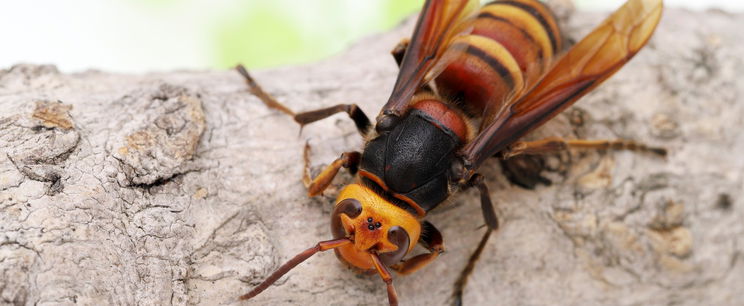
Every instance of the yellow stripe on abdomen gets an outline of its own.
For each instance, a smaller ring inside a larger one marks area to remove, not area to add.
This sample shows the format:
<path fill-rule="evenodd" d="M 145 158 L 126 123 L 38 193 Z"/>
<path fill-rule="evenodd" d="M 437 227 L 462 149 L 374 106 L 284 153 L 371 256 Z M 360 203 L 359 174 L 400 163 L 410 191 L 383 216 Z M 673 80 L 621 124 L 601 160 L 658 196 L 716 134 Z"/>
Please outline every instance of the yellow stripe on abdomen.
<path fill-rule="evenodd" d="M 546 32 L 548 36 L 552 49 L 553 55 L 558 54 L 562 49 L 562 39 L 560 29 L 554 15 L 552 13 L 544 4 L 536 0 L 498 0 L 490 3 L 505 5 L 509 5 L 523 10 L 528 13 L 538 22 L 539 22 Z"/>
<path fill-rule="evenodd" d="M 476 35 L 468 35 L 454 39 L 452 45 L 465 50 L 437 77 L 436 82 L 439 92 L 443 97 L 462 102 L 467 105 L 466 111 L 474 115 L 480 115 L 494 100 L 503 101 L 513 92 L 522 90 L 524 85 L 522 72 L 519 65 L 509 51 L 501 44 L 491 39 Z"/>
<path fill-rule="evenodd" d="M 450 44 L 460 46 L 454 48 L 466 50 L 448 65 L 436 79 L 437 89 L 443 98 L 453 100 L 464 106 L 464 110 L 471 115 L 478 117 L 484 114 L 493 114 L 494 108 L 499 108 L 514 95 L 522 93 L 524 89 L 532 87 L 552 64 L 553 59 L 562 47 L 562 39 L 556 21 L 548 9 L 537 0 L 499 0 L 487 4 L 481 8 L 474 22 L 471 35 L 457 38 Z"/>

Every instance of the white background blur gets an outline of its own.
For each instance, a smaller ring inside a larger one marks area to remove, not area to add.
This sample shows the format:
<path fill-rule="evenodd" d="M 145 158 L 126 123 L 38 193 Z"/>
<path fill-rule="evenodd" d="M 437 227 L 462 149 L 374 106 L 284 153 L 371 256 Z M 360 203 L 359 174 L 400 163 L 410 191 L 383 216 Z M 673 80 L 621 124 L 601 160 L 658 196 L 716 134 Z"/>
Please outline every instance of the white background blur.
<path fill-rule="evenodd" d="M 231 58 L 225 58 L 225 47 L 219 47 L 214 37 L 220 35 L 221 25 L 241 17 L 234 12 L 246 8 L 246 3 L 259 3 L 263 7 L 271 5 L 289 20 L 299 22 L 300 36 L 312 32 L 311 43 L 287 46 L 291 49 L 307 49 L 305 54 L 289 53 L 265 60 L 266 65 L 254 64 L 250 66 L 271 66 L 292 64 L 316 60 L 340 51 L 349 43 L 371 33 L 386 30 L 380 26 L 366 26 L 362 23 L 381 18 L 382 10 L 375 6 L 375 1 L 363 0 L 258 0 L 252 1 L 222 0 L 28 0 L 24 1 L 4 1 L 0 8 L 0 37 L 2 41 L 0 51 L 0 69 L 6 69 L 16 63 L 54 64 L 65 73 L 92 69 L 130 73 L 182 69 L 222 69 L 235 63 Z M 744 0 L 665 0 L 666 7 L 682 7 L 699 10 L 711 8 L 719 8 L 734 12 L 744 11 Z M 579 8 L 589 10 L 610 10 L 621 5 L 624 0 L 575 0 Z M 328 29 L 343 28 L 343 33 L 329 33 Z M 405 11 L 400 16 L 411 14 Z M 325 6 L 317 5 L 321 1 Z"/>

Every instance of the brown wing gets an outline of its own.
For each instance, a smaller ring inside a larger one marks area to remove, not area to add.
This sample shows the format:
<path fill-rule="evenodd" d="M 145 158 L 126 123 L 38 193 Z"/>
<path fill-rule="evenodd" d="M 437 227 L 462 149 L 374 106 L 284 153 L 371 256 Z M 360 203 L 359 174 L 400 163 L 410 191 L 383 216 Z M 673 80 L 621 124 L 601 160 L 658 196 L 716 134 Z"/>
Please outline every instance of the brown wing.
<path fill-rule="evenodd" d="M 462 152 L 467 166 L 472 172 L 489 157 L 499 152 L 531 130 L 539 126 L 559 113 L 612 75 L 636 54 L 646 43 L 658 24 L 662 10 L 662 0 L 629 0 L 593 31 L 568 51 L 544 76 L 533 89 L 491 118 L 476 138 L 465 147 Z"/>
<path fill-rule="evenodd" d="M 479 0 L 427 0 L 420 15 L 410 43 L 403 58 L 397 80 L 390 98 L 380 113 L 401 116 L 404 112 L 414 93 L 424 85 L 427 75 L 444 53 L 451 38 L 465 30 L 463 22 L 478 6 Z"/>

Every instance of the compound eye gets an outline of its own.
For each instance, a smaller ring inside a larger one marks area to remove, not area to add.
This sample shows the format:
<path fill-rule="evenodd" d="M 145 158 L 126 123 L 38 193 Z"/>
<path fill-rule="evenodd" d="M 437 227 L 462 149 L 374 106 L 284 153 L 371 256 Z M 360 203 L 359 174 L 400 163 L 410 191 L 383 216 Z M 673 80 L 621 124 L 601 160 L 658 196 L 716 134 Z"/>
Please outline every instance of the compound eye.
<path fill-rule="evenodd" d="M 352 219 L 357 217 L 361 214 L 362 210 L 362 205 L 358 200 L 350 198 L 351 199 L 346 199 L 341 201 L 336 207 L 334 211 L 334 215 L 341 213 L 345 214 Z"/>
<path fill-rule="evenodd" d="M 410 238 L 406 230 L 398 226 L 394 226 L 389 229 L 387 239 L 392 243 L 398 247 L 398 249 L 392 252 L 384 253 L 380 253 L 379 256 L 380 260 L 387 266 L 391 266 L 400 262 L 406 254 L 408 250 L 410 243 Z"/>
<path fill-rule="evenodd" d="M 351 198 L 345 199 L 340 202 L 339 203 L 334 210 L 331 220 L 331 228 L 334 238 L 342 238 L 347 235 L 346 231 L 342 225 L 340 215 L 343 214 L 347 215 L 349 218 L 353 219 L 357 217 L 361 214 L 362 210 L 362 205 L 358 200 Z"/>

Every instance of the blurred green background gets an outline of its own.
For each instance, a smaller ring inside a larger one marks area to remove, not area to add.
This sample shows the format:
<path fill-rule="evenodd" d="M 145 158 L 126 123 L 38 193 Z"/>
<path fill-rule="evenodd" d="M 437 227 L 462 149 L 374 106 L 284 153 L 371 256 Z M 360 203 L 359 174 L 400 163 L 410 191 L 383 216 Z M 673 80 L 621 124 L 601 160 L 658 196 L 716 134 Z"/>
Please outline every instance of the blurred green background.
<path fill-rule="evenodd" d="M 0 36 L 2 40 L 0 51 L 0 69 L 19 63 L 54 64 L 65 73 L 92 69 L 131 73 L 184 69 L 223 69 L 241 62 L 251 68 L 260 68 L 311 62 L 339 53 L 351 43 L 365 36 L 392 28 L 407 16 L 414 14 L 421 6 L 424 0 L 63 0 L 30 0 L 26 1 L 4 1 L 0 9 Z M 667 7 L 680 6 L 699 9 L 712 6 L 741 11 L 744 1 L 716 0 L 665 0 Z M 579 9 L 608 10 L 620 6 L 624 0 L 575 0 Z"/>
<path fill-rule="evenodd" d="M 118 72 L 141 72 L 180 69 L 220 69 L 230 67 L 240 62 L 251 68 L 258 68 L 311 62 L 340 52 L 351 43 L 366 35 L 390 29 L 420 8 L 423 0 L 64 0 L 4 1 L 0 14 L 0 35 L 3 39 L 3 46 L 0 50 L 0 69 L 19 62 L 34 63 L 53 63 L 66 72 L 96 69 Z"/>
<path fill-rule="evenodd" d="M 372 32 L 384 31 L 394 26 L 407 16 L 414 13 L 420 6 L 420 0 L 379 0 L 375 1 L 319 0 L 311 1 L 313 5 L 307 5 L 307 1 L 285 0 L 246 2 L 235 10 L 228 13 L 215 27 L 216 60 L 215 64 L 219 67 L 229 67 L 240 61 L 250 67 L 264 67 L 299 63 L 315 60 L 342 50 L 355 39 Z M 297 5 L 302 2 L 306 4 Z"/>

